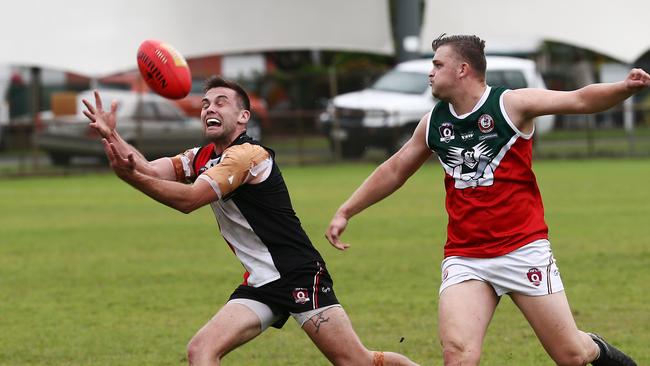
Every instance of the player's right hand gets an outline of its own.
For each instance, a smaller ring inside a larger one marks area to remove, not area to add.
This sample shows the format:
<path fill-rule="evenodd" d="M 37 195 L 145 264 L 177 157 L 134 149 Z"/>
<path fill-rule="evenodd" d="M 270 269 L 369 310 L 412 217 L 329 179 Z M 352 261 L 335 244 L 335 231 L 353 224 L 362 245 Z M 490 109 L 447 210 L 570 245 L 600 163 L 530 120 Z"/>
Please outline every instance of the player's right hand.
<path fill-rule="evenodd" d="M 116 113 L 118 105 L 117 101 L 113 101 L 111 104 L 111 108 L 109 112 L 104 111 L 102 101 L 98 91 L 94 90 L 95 103 L 95 107 L 87 99 L 82 99 L 83 104 L 86 106 L 87 110 L 83 110 L 83 114 L 90 120 L 89 126 L 93 128 L 104 138 L 109 138 L 116 126 Z"/>
<path fill-rule="evenodd" d="M 350 247 L 350 244 L 345 243 L 341 242 L 340 237 L 344 231 L 347 225 L 348 221 L 345 217 L 337 213 L 332 219 L 326 232 L 325 236 L 332 246 L 340 250 L 345 250 Z"/>
<path fill-rule="evenodd" d="M 103 138 L 102 141 L 106 155 L 111 167 L 117 176 L 118 176 L 124 180 L 129 181 L 129 180 L 135 171 L 136 165 L 135 159 L 133 153 L 129 153 L 126 157 L 123 157 L 113 143 L 109 142 L 107 139 Z"/>
<path fill-rule="evenodd" d="M 625 81 L 627 87 L 636 91 L 640 90 L 646 87 L 650 86 L 650 75 L 642 69 L 635 68 L 630 71 Z"/>

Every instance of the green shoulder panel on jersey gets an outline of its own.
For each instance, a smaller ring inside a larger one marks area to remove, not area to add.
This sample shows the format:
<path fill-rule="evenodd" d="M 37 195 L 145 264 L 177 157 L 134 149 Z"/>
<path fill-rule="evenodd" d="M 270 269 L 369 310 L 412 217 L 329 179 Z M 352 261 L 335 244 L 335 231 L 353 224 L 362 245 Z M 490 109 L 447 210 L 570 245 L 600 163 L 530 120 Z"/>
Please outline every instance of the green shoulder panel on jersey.
<path fill-rule="evenodd" d="M 429 148 L 436 152 L 442 162 L 452 168 L 463 164 L 463 170 L 474 170 L 481 159 L 486 160 L 492 160 L 511 139 L 517 132 L 511 126 L 501 109 L 500 101 L 502 94 L 508 89 L 501 87 L 490 87 L 479 102 L 480 106 L 468 115 L 462 116 L 457 116 L 452 113 L 449 103 L 440 101 L 433 109 L 428 123 L 427 143 Z"/>

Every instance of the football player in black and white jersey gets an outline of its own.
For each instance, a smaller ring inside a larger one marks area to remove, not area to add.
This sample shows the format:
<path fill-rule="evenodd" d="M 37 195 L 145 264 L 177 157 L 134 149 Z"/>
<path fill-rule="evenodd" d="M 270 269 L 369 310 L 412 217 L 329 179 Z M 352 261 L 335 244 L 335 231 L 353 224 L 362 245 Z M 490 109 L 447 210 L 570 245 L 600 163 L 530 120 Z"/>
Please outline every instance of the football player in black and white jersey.
<path fill-rule="evenodd" d="M 235 289 L 227 303 L 197 332 L 188 345 L 188 360 L 191 365 L 219 365 L 223 356 L 260 334 L 270 326 L 281 328 L 289 316 L 293 317 L 331 363 L 338 365 L 416 365 L 400 353 L 369 351 L 360 341 L 334 292 L 333 283 L 322 257 L 312 245 L 292 207 L 288 191 L 274 157 L 274 152 L 246 135 L 246 128 L 250 115 L 250 103 L 247 93 L 238 84 L 213 76 L 206 81 L 201 116 L 208 145 L 190 149 L 176 156 L 149 161 L 132 146 L 125 142 L 115 130 L 117 105 L 113 103 L 109 111 L 104 111 L 100 95 L 95 92 L 95 106 L 84 99 L 87 110 L 83 113 L 91 120 L 90 125 L 100 133 L 106 154 L 116 175 L 148 196 L 174 209 L 187 213 L 205 205 L 210 205 L 218 222 L 222 236 L 245 268 L 244 282 Z"/>

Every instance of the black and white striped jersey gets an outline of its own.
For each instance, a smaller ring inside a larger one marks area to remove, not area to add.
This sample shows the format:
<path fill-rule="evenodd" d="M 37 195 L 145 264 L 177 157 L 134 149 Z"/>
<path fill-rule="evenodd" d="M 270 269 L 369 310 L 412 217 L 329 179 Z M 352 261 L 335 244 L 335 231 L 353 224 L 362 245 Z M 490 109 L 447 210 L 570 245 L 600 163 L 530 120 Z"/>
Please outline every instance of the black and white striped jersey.
<path fill-rule="evenodd" d="M 198 178 L 209 182 L 220 198 L 210 204 L 219 225 L 222 235 L 246 270 L 243 284 L 258 287 L 278 279 L 291 270 L 306 263 L 324 260 L 310 241 L 293 209 L 287 188 L 279 168 L 274 160 L 274 152 L 255 141 L 243 133 L 221 155 L 217 155 L 212 144 L 188 150 L 172 159 L 179 181 L 192 182 Z"/>

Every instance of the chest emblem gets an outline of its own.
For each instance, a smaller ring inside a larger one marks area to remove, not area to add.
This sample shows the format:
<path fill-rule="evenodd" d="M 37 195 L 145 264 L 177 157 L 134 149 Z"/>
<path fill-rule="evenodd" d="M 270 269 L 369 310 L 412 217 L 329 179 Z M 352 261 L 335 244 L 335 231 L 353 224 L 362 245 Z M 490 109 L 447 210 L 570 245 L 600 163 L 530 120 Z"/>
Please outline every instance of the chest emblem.
<path fill-rule="evenodd" d="M 453 131 L 453 126 L 450 122 L 445 122 L 440 125 L 439 130 L 440 136 L 440 141 L 443 142 L 447 143 L 455 139 L 454 130 Z"/>
<path fill-rule="evenodd" d="M 494 121 L 492 117 L 488 114 L 484 114 L 479 117 L 478 122 L 478 126 L 479 130 L 483 133 L 487 133 L 491 132 L 494 128 Z"/>
<path fill-rule="evenodd" d="M 197 176 L 203 173 L 209 169 L 216 165 L 220 162 L 222 158 L 221 157 L 217 157 L 219 158 L 212 159 L 207 162 L 206 163 L 203 167 L 201 167 L 197 173 Z"/>
<path fill-rule="evenodd" d="M 469 148 L 455 147 L 450 147 L 447 158 L 447 164 L 451 169 L 450 174 L 455 180 L 455 184 L 456 188 L 474 188 L 478 186 L 489 186 L 493 184 L 493 168 L 489 165 L 495 154 L 485 142 L 482 142 Z"/>

